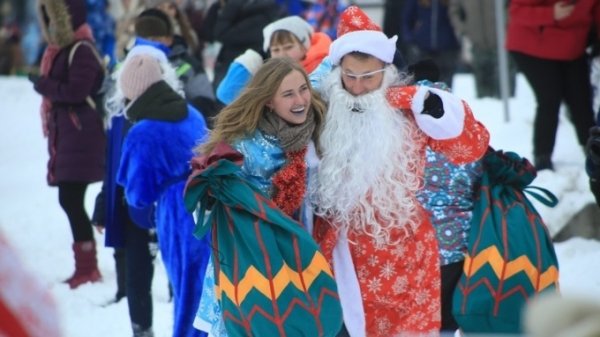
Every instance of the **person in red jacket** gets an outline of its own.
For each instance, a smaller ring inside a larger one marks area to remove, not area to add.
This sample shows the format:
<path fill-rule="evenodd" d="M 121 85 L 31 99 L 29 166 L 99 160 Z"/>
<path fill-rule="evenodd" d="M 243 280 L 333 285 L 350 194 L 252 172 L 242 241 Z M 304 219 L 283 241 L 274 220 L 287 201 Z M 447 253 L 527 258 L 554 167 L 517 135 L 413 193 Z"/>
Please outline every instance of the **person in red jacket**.
<path fill-rule="evenodd" d="M 447 91 L 420 85 L 409 85 L 412 78 L 398 71 L 392 63 L 396 52 L 396 37 L 388 38 L 374 22 L 359 7 L 351 6 L 340 14 L 337 39 L 332 42 L 328 56 L 334 67 L 319 85 L 321 97 L 329 103 L 319 140 L 320 161 L 315 180 L 309 187 L 318 217 L 314 222 L 313 235 L 324 255 L 332 265 L 343 311 L 344 331 L 339 336 L 362 336 L 377 337 L 400 336 L 437 336 L 441 327 L 441 281 L 438 242 L 429 214 L 417 198 L 417 193 L 422 192 L 428 149 L 457 165 L 474 162 L 483 156 L 489 145 L 489 134 L 486 128 L 476 120 L 468 104 Z"/>
<path fill-rule="evenodd" d="M 511 0 L 509 8 L 509 18 L 506 45 L 517 65 L 531 86 L 537 101 L 536 117 L 534 123 L 533 144 L 534 164 L 538 170 L 553 169 L 552 156 L 555 143 L 559 117 L 560 105 L 564 100 L 570 114 L 570 119 L 575 127 L 579 143 L 584 146 L 588 137 L 588 131 L 594 124 L 592 101 L 592 91 L 589 77 L 590 71 L 586 51 L 592 27 L 600 28 L 600 0 L 572 0 L 568 1 L 548 0 Z"/>

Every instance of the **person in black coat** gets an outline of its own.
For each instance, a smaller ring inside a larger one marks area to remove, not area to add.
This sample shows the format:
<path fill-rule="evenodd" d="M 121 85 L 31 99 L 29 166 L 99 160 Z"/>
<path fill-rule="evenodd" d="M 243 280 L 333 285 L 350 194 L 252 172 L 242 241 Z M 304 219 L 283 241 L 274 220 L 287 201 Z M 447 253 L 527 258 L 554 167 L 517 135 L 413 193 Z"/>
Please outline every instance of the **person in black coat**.
<path fill-rule="evenodd" d="M 281 10 L 274 0 L 220 0 L 212 5 L 207 12 L 204 30 L 206 34 L 205 40 L 212 42 L 219 41 L 222 45 L 216 60 L 214 72 L 213 87 L 215 91 L 234 59 L 250 48 L 261 53 L 263 44 L 263 38 L 262 31 L 264 27 L 282 16 Z"/>

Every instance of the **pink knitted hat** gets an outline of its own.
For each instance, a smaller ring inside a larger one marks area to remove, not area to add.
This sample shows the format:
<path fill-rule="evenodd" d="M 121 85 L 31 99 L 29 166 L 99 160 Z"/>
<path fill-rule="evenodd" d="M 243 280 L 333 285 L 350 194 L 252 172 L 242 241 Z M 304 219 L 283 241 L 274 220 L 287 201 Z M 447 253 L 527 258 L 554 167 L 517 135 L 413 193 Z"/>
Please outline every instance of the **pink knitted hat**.
<path fill-rule="evenodd" d="M 150 86 L 162 80 L 162 71 L 158 60 L 154 56 L 143 54 L 139 54 L 127 59 L 123 67 L 120 77 L 120 88 L 127 99 L 134 100 L 144 93 Z"/>

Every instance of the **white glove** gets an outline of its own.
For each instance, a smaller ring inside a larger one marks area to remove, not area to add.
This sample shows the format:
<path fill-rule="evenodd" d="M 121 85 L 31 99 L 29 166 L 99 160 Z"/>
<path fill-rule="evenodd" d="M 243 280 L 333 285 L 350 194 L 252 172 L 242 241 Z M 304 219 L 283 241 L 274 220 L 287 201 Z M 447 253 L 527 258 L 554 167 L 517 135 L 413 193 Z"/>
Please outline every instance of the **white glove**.
<path fill-rule="evenodd" d="M 415 121 L 421 130 L 430 137 L 437 140 L 443 140 L 457 137 L 462 133 L 464 126 L 465 113 L 463 104 L 461 100 L 453 94 L 446 91 L 431 87 L 421 86 L 417 91 L 411 103 L 411 109 L 415 117 Z M 442 100 L 443 111 L 440 116 L 435 116 L 424 110 L 425 101 L 429 94 L 435 94 Z"/>
<path fill-rule="evenodd" d="M 253 76 L 263 63 L 262 57 L 259 53 L 252 49 L 247 49 L 244 53 L 234 59 L 234 63 L 235 62 L 242 64 Z"/>

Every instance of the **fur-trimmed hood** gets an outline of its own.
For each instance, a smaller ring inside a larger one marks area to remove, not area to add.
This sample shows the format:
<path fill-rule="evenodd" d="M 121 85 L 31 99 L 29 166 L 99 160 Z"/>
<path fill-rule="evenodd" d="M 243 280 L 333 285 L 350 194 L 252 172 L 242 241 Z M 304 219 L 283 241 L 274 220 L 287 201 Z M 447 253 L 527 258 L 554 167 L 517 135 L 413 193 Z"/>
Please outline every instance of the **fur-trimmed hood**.
<path fill-rule="evenodd" d="M 87 12 L 86 7 L 85 0 L 37 0 L 37 10 L 38 18 L 43 35 L 49 43 L 55 44 L 62 48 L 71 44 L 74 40 L 74 31 L 82 25 L 86 23 Z"/>

